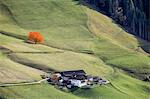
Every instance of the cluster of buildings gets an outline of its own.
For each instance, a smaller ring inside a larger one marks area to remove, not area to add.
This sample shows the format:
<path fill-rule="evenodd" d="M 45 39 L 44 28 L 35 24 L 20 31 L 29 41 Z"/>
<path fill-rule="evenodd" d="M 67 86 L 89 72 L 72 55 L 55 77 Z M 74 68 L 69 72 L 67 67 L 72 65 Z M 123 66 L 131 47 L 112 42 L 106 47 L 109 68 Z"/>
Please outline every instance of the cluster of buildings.
<path fill-rule="evenodd" d="M 66 71 L 54 73 L 47 77 L 48 79 L 49 77 L 48 82 L 51 84 L 56 85 L 60 87 L 67 87 L 69 89 L 76 87 L 81 88 L 91 88 L 93 85 L 98 84 L 96 85 L 101 85 L 108 84 L 109 82 L 109 81 L 100 77 L 87 75 L 86 74 L 83 70 L 76 70 L 72 71 Z"/>

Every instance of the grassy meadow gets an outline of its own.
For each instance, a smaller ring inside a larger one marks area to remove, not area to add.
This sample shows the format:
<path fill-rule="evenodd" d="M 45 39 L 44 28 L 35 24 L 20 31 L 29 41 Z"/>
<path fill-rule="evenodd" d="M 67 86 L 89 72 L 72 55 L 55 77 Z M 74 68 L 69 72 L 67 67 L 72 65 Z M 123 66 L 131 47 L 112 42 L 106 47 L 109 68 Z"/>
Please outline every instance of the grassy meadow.
<path fill-rule="evenodd" d="M 119 26 L 115 24 L 113 20 L 104 15 L 89 8 L 80 4 L 78 0 L 0 0 L 0 47 L 5 48 L 0 50 L 0 84 L 5 83 L 10 83 L 29 82 L 41 79 L 40 75 L 45 73 L 45 71 L 52 70 L 50 69 L 60 71 L 66 70 L 83 69 L 89 74 L 105 77 L 106 79 L 110 80 L 111 84 L 106 85 L 87 90 L 79 89 L 73 92 L 68 93 L 61 91 L 46 83 L 38 85 L 20 86 L 4 87 L 0 87 L 0 99 L 28 99 L 32 98 L 43 99 L 88 99 L 149 99 L 150 97 L 150 86 L 149 82 L 145 82 L 139 79 L 143 79 L 150 74 L 150 58 L 142 51 L 137 50 L 141 46 L 144 50 L 149 51 L 150 43 L 139 39 L 136 37 L 126 32 Z M 31 31 L 40 31 L 45 38 L 45 44 L 43 45 L 39 44 L 35 45 L 23 42 L 27 39 L 28 33 Z M 11 53 L 5 53 L 5 49 L 11 51 Z M 134 72 L 129 74 L 128 71 Z"/>

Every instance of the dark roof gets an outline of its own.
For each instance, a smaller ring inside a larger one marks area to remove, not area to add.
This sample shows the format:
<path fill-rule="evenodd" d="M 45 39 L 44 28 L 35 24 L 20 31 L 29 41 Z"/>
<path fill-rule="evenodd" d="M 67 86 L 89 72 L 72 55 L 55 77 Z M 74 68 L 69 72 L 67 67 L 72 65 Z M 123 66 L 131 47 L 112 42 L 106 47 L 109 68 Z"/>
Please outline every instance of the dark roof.
<path fill-rule="evenodd" d="M 68 78 L 72 79 L 81 80 L 82 80 L 86 79 L 86 75 L 76 75 Z"/>
<path fill-rule="evenodd" d="M 71 71 L 65 71 L 61 72 L 61 75 L 66 76 L 70 76 L 79 75 L 83 76 L 81 75 L 85 75 L 87 74 L 83 71 L 85 70 L 73 70 Z"/>

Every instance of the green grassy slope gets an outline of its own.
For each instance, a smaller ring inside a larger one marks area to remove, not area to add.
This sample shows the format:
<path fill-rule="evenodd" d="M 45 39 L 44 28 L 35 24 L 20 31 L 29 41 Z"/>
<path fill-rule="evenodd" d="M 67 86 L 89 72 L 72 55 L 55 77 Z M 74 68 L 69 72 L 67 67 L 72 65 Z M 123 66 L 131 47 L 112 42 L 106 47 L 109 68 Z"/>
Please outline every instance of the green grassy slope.
<path fill-rule="evenodd" d="M 73 2 L 69 0 L 62 0 L 61 2 L 57 0 L 46 0 L 42 1 L 40 0 L 36 1 L 30 0 L 23 1 L 17 0 L 19 1 L 12 2 L 9 0 L 2 0 L 2 5 L 8 6 L 7 7 L 7 9 L 1 11 L 3 12 L 1 16 L 2 16 L 2 18 L 8 17 L 7 18 L 3 25 L 1 25 L 1 30 L 10 32 L 21 35 L 27 35 L 27 31 L 39 31 L 43 33 L 48 44 L 58 46 L 62 48 L 74 49 L 79 50 L 82 48 L 86 49 L 86 48 L 90 46 L 90 42 L 89 41 L 93 39 L 92 36 L 88 30 L 86 24 L 87 16 L 78 4 L 78 2 Z M 4 14 L 7 12 L 11 12 L 11 14 Z M 10 26 L 14 28 L 9 28 L 9 30 L 6 28 Z M 18 28 L 14 29 L 15 27 L 12 26 L 19 26 Z M 9 21 L 10 23 L 7 22 L 7 20 L 11 20 L 13 21 Z M 5 19 L 1 20 L 4 21 Z M 82 42 L 84 43 L 79 43 Z"/>
<path fill-rule="evenodd" d="M 7 54 L 4 53 L 10 52 L 4 49 L 2 50 L 1 48 L 0 53 L 0 76 L 1 80 L 0 78 L 0 83 L 8 83 L 12 82 L 10 83 L 24 82 L 37 80 L 41 79 L 40 75 L 44 74 L 44 72 L 36 69 L 32 68 L 26 66 L 15 62 L 10 59 Z M 20 42 L 20 40 L 13 38 L 6 38 L 6 36 L 2 35 L 0 35 L 0 48 L 2 45 L 5 49 L 5 45 L 7 49 L 7 46 L 9 50 L 9 47 L 11 51 L 11 48 L 16 50 L 19 49 L 22 51 L 21 49 L 24 49 L 25 52 L 27 49 L 28 48 L 28 51 L 35 51 L 32 49 L 25 46 L 20 46 L 20 48 L 16 44 L 21 43 L 20 44 L 23 42 Z M 15 48 L 15 44 L 16 46 L 16 48 Z M 14 50 L 12 50 L 13 52 Z M 12 42 L 14 43 L 11 43 Z"/>
<path fill-rule="evenodd" d="M 115 24 L 113 22 L 111 19 L 95 11 L 88 9 L 86 9 L 88 17 L 89 17 L 89 27 L 93 34 L 100 38 L 96 41 L 94 46 L 93 49 L 96 55 L 100 57 L 106 63 L 113 66 L 118 67 L 124 70 L 133 72 L 137 75 L 144 78 L 143 76 L 145 76 L 145 73 L 149 74 L 150 72 L 149 70 L 150 66 L 150 58 L 137 51 L 137 50 L 139 43 L 136 38 L 131 35 L 126 33 L 125 31 L 120 28 Z"/>
<path fill-rule="evenodd" d="M 71 99 L 69 98 L 74 99 L 79 99 L 79 97 L 65 92 L 63 92 L 55 88 L 54 87 L 47 84 L 42 84 L 44 85 L 37 85 L 21 86 L 13 87 L 1 88 L 0 93 L 0 98 L 3 99 L 3 98 L 6 99 L 4 98 L 9 99 L 29 99 L 33 98 L 40 99 Z"/>
<path fill-rule="evenodd" d="M 0 83 L 10 83 L 25 82 L 30 81 L 39 80 L 42 78 L 39 76 L 45 73 L 39 70 L 37 70 L 33 68 L 27 67 L 23 65 L 16 63 L 5 57 L 0 55 L 0 67 L 1 73 L 0 71 L 0 76 L 1 80 L 0 78 Z"/>
<path fill-rule="evenodd" d="M 80 89 L 74 92 L 74 94 L 79 96 L 82 97 L 87 98 L 100 99 L 98 98 L 107 99 L 134 99 L 132 98 L 139 99 L 149 99 L 150 95 L 149 94 L 149 89 L 150 85 L 147 83 L 143 83 L 143 82 L 136 79 L 134 79 L 128 76 L 121 71 L 116 70 L 115 74 L 112 76 L 111 81 L 112 85 L 103 86 L 88 90 Z"/>
<path fill-rule="evenodd" d="M 30 67 L 40 68 L 52 69 L 62 71 L 62 70 L 79 69 L 84 69 L 88 74 L 99 75 L 103 76 L 110 80 L 113 85 L 109 85 L 96 88 L 88 90 L 84 90 L 80 89 L 72 93 L 65 93 L 57 90 L 48 85 L 42 84 L 43 85 L 27 86 L 12 87 L 4 88 L 0 88 L 0 98 L 31 98 L 53 98 L 57 96 L 66 99 L 66 97 L 73 98 L 102 98 L 106 99 L 111 97 L 111 99 L 129 98 L 130 99 L 136 98 L 137 99 L 148 99 L 150 96 L 149 94 L 150 90 L 150 84 L 134 78 L 125 73 L 120 69 L 132 71 L 137 77 L 143 78 L 149 74 L 150 74 L 150 58 L 143 54 L 138 52 L 137 50 L 140 43 L 135 37 L 127 33 L 113 22 L 111 19 L 93 10 L 81 5 L 78 1 L 74 0 L 27 0 L 23 1 L 17 0 L 14 1 L 10 0 L 0 0 L 0 31 L 5 33 L 5 35 L 0 34 L 0 45 L 12 51 L 13 51 L 8 58 L 6 54 L 0 54 L 0 64 L 1 68 L 0 73 L 5 71 L 7 75 L 1 75 L 5 77 L 0 82 L 10 82 L 17 81 L 16 78 L 24 79 L 22 81 L 27 81 L 37 79 L 39 79 L 39 71 Z M 33 45 L 24 43 L 29 31 L 37 31 L 41 32 L 44 36 L 46 40 L 46 45 Z M 5 76 L 10 76 L 15 77 L 10 80 Z M 148 49 L 149 44 L 145 43 L 147 44 L 146 48 Z M 22 39 L 18 39 L 15 37 L 24 38 Z M 92 54 L 86 54 L 88 53 L 94 53 Z M 8 59 L 12 57 L 12 60 Z M 11 69 L 11 75 L 9 72 Z M 18 80 L 19 83 L 22 80 Z M 6 36 L 9 35 L 12 37 Z M 3 61 L 5 58 L 5 62 Z"/>
<path fill-rule="evenodd" d="M 80 54 L 68 52 L 63 52 L 65 53 L 58 53 L 42 55 L 40 54 L 17 54 L 17 56 L 21 58 L 22 57 L 29 60 L 33 63 L 36 63 L 45 65 L 53 69 L 61 71 L 68 70 L 74 70 L 83 69 L 89 74 L 105 76 L 112 73 L 113 71 L 110 67 L 106 65 L 100 60 L 96 58 L 92 57 L 91 57 L 88 55 Z"/>
<path fill-rule="evenodd" d="M 48 67 L 55 70 L 61 71 L 66 70 L 83 69 L 87 72 L 91 74 L 97 75 L 101 75 L 105 76 L 112 73 L 113 71 L 113 69 L 105 64 L 102 60 L 94 56 L 82 53 L 78 53 L 70 51 L 67 51 L 50 47 L 49 47 L 42 45 L 33 45 L 24 43 L 23 40 L 15 39 L 15 38 L 3 35 L 0 36 L 2 38 L 0 41 L 2 41 L 1 45 L 6 48 L 14 52 L 8 56 L 13 56 L 16 60 L 13 61 L 18 61 L 22 63 L 26 62 L 29 64 L 39 64 L 48 68 Z M 5 39 L 9 41 L 4 41 Z M 93 67 L 94 65 L 94 69 Z M 69 61 L 66 61 L 67 60 Z"/>

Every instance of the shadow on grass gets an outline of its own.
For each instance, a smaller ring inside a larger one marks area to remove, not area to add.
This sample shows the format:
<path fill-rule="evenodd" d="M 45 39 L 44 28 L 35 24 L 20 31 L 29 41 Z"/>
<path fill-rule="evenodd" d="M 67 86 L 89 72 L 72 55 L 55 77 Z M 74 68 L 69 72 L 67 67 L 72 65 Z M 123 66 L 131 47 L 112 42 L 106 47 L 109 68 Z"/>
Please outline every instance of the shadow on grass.
<path fill-rule="evenodd" d="M 0 95 L 0 99 L 7 99 L 5 97 L 1 96 Z"/>
<path fill-rule="evenodd" d="M 38 64 L 27 59 L 16 56 L 18 55 L 12 54 L 8 54 L 9 59 L 10 59 L 15 62 L 23 65 L 31 67 L 36 69 L 41 70 L 45 72 L 60 72 L 56 70 L 48 67 L 48 66 L 42 64 Z"/>
<path fill-rule="evenodd" d="M 23 40 L 26 40 L 28 38 L 25 36 L 21 35 L 8 32 L 2 31 L 0 31 L 0 35 L 1 34 L 12 37 Z"/>

